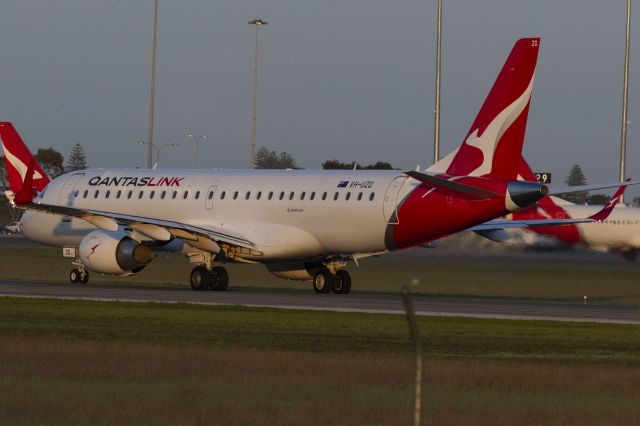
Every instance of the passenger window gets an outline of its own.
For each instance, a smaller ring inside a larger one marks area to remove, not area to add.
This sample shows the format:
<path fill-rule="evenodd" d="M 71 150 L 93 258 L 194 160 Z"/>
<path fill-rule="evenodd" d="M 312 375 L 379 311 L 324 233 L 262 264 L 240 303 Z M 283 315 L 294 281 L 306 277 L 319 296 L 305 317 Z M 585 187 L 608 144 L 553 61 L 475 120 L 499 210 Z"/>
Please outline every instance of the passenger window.
<path fill-rule="evenodd" d="M 177 195 L 177 191 L 174 190 L 172 194 L 172 199 L 176 199 Z"/>
<path fill-rule="evenodd" d="M 306 192 L 305 194 L 304 190 L 301 194 L 300 199 L 303 200 L 305 199 Z"/>
<path fill-rule="evenodd" d="M 375 193 L 372 192 L 369 197 L 369 201 L 373 201 L 375 196 Z"/>
<path fill-rule="evenodd" d="M 94 198 L 98 198 L 99 194 L 99 190 L 96 190 L 94 194 Z"/>
<path fill-rule="evenodd" d="M 155 191 L 151 191 L 150 194 L 150 199 L 153 199 L 155 195 Z"/>
<path fill-rule="evenodd" d="M 210 191 L 208 195 L 208 199 L 210 200 L 212 199 L 214 194 L 213 191 Z"/>
<path fill-rule="evenodd" d="M 130 190 L 129 189 L 127 196 L 128 199 L 131 199 L 132 195 L 132 191 Z"/>
<path fill-rule="evenodd" d="M 200 195 L 200 191 L 196 191 L 195 198 L 197 200 L 199 199 Z"/>
<path fill-rule="evenodd" d="M 224 199 L 226 195 L 226 191 L 222 191 L 221 196 L 220 194 L 220 199 L 223 200 L 224 200 Z"/>
<path fill-rule="evenodd" d="M 351 193 L 349 192 L 348 191 L 345 197 L 346 202 L 347 201 L 350 200 Z"/>
<path fill-rule="evenodd" d="M 361 191 L 358 195 L 358 196 L 357 200 L 360 201 L 362 200 L 363 194 Z"/>
<path fill-rule="evenodd" d="M 141 189 L 139 192 L 139 199 L 142 199 L 144 194 L 144 193 Z"/>
<path fill-rule="evenodd" d="M 290 191 L 289 200 L 293 200 L 295 194 L 293 191 L 291 193 Z"/>
<path fill-rule="evenodd" d="M 284 191 L 280 193 L 279 199 L 282 200 L 284 199 L 284 195 L 285 195 Z"/>
<path fill-rule="evenodd" d="M 315 197 L 315 192 L 312 192 L 310 195 L 310 200 L 313 201 Z"/>
<path fill-rule="evenodd" d="M 122 191 L 120 190 L 118 190 L 116 196 L 117 199 L 120 199 L 121 197 Z"/>
<path fill-rule="evenodd" d="M 322 201 L 325 201 L 327 197 L 327 192 L 324 192 L 322 196 Z"/>
<path fill-rule="evenodd" d="M 339 196 L 339 194 L 340 193 L 336 192 L 335 191 L 334 198 L 333 197 L 334 201 L 337 201 Z"/>
<path fill-rule="evenodd" d="M 85 190 L 83 193 L 83 198 L 87 198 L 88 194 L 88 190 Z"/>
<path fill-rule="evenodd" d="M 107 190 L 106 195 L 105 193 L 105 198 L 107 198 L 107 200 L 110 196 L 110 190 Z"/>
<path fill-rule="evenodd" d="M 238 196 L 238 191 L 235 191 L 233 195 L 233 199 L 236 200 Z"/>
<path fill-rule="evenodd" d="M 256 196 L 256 199 L 259 200 L 261 199 L 262 192 L 260 191 L 259 191 Z"/>
<path fill-rule="evenodd" d="M 185 199 L 186 200 L 188 196 L 188 190 L 185 190 L 183 194 L 183 199 Z"/>
<path fill-rule="evenodd" d="M 268 200 L 272 200 L 274 194 L 273 191 L 270 191 L 268 196 Z"/>
<path fill-rule="evenodd" d="M 166 192 L 164 189 L 161 194 L 161 199 L 165 199 L 166 193 Z"/>
<path fill-rule="evenodd" d="M 250 191 L 247 191 L 245 195 L 245 200 L 249 200 L 251 193 Z"/>

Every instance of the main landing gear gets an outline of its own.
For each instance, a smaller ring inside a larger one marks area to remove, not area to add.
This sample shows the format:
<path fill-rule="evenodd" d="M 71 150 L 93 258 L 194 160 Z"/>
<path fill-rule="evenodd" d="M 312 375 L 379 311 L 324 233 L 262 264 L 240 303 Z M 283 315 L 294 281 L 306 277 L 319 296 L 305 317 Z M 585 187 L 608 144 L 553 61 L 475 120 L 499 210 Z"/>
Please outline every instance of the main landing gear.
<path fill-rule="evenodd" d="M 331 293 L 332 291 L 336 294 L 349 294 L 351 287 L 351 278 L 349 273 L 344 270 L 338 270 L 333 274 L 328 268 L 323 268 L 314 276 L 313 283 L 313 287 L 316 293 Z"/>
<path fill-rule="evenodd" d="M 191 273 L 190 280 L 191 288 L 196 291 L 201 291 L 210 289 L 216 291 L 223 291 L 228 288 L 229 280 L 229 276 L 227 270 L 223 267 L 219 266 L 215 267 L 210 270 L 203 265 L 199 265 L 194 267 Z"/>
<path fill-rule="evenodd" d="M 69 279 L 71 283 L 75 284 L 79 283 L 83 284 L 87 284 L 89 280 L 89 272 L 85 268 L 83 264 L 77 259 L 71 264 L 75 267 L 69 272 Z"/>

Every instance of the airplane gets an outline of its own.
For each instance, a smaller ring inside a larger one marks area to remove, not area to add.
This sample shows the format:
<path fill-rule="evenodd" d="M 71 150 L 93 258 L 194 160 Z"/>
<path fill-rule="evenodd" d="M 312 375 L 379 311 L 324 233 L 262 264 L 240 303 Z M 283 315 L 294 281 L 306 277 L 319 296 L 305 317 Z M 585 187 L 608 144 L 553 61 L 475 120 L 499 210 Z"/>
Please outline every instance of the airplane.
<path fill-rule="evenodd" d="M 49 182 L 11 123 L 0 122 L 0 131 L 11 188 L 5 195 L 15 206 L 24 210 L 20 225 L 24 237 L 40 243 L 63 248 L 63 255 L 73 259 L 69 281 L 87 283 L 90 272 L 120 276 L 137 274 L 163 250 L 184 255 L 194 266 L 189 277 L 192 290 L 227 290 L 230 275 L 222 265 L 231 262 L 265 265 L 272 274 L 287 279 L 311 281 L 315 292 L 345 294 L 351 290 L 351 275 L 343 269 L 349 262 L 415 246 L 424 245 L 459 231 L 474 231 L 490 239 L 500 239 L 505 228 L 554 225 L 602 220 L 610 213 L 612 206 L 585 219 L 553 219 L 510 221 L 501 216 L 529 206 L 551 192 L 545 184 L 517 180 L 540 41 L 537 37 L 517 40 L 461 146 L 426 170 L 273 170 L 97 169 L 73 171 Z"/>
<path fill-rule="evenodd" d="M 627 260 L 636 260 L 640 247 L 640 209 L 626 206 L 623 204 L 614 210 L 608 218 L 599 222 L 569 224 L 565 226 L 551 227 L 536 227 L 528 230 L 539 235 L 550 237 L 569 246 L 577 246 L 599 250 L 620 252 L 623 258 Z M 578 205 L 557 197 L 544 197 L 533 206 L 513 213 L 511 217 L 515 220 L 584 218 L 593 214 L 601 208 L 598 206 Z M 526 181 L 536 181 L 535 176 L 527 162 L 522 157 L 520 167 L 520 176 Z M 608 202 L 614 202 L 615 198 Z"/>

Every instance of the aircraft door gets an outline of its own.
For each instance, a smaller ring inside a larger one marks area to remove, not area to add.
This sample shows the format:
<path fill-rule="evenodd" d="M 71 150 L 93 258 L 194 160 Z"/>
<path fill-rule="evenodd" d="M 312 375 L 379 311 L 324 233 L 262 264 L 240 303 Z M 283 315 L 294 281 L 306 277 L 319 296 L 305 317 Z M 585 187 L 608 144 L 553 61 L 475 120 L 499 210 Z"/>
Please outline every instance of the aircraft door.
<path fill-rule="evenodd" d="M 205 198 L 205 206 L 207 210 L 209 210 L 213 209 L 213 201 L 217 191 L 217 186 L 213 185 L 214 186 L 210 186 L 208 190 L 207 195 Z"/>
<path fill-rule="evenodd" d="M 394 179 L 388 187 L 384 197 L 384 205 L 383 210 L 385 223 L 396 225 L 399 224 L 399 220 L 397 207 L 398 197 L 401 187 L 408 178 L 407 176 L 399 176 L 394 178 Z"/>
<path fill-rule="evenodd" d="M 59 204 L 65 206 L 72 206 L 73 195 L 74 189 L 79 180 L 86 174 L 84 173 L 76 173 L 68 177 L 62 188 L 60 192 L 59 200 Z"/>

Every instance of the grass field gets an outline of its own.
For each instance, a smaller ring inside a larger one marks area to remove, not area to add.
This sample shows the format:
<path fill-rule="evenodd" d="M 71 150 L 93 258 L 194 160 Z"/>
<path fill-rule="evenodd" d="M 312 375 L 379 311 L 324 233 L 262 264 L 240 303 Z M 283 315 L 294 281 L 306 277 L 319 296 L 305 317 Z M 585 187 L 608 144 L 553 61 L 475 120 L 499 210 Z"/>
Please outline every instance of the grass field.
<path fill-rule="evenodd" d="M 588 295 L 590 303 L 613 303 L 640 304 L 640 265 L 615 260 L 605 264 L 573 261 L 566 263 L 555 261 L 549 256 L 512 259 L 506 256 L 501 260 L 499 256 L 488 258 L 483 257 L 441 256 L 428 249 L 362 260 L 360 268 L 352 265 L 349 269 L 353 278 L 353 291 L 397 292 L 401 286 L 414 282 L 413 291 L 420 294 L 489 297 L 504 297 L 575 301 L 580 301 L 584 295 Z M 60 249 L 25 246 L 12 247 L 0 246 L 0 276 L 9 279 L 29 280 L 66 281 L 70 265 L 69 259 L 62 258 Z M 182 256 L 162 254 L 137 276 L 124 278 L 104 277 L 92 273 L 91 282 L 103 282 L 186 286 L 191 266 Z M 261 265 L 240 265 L 228 264 L 233 286 L 296 289 L 311 291 L 310 283 L 283 280 L 272 275 Z"/>
<path fill-rule="evenodd" d="M 413 392 L 413 359 L 403 316 L 227 307 L 63 301 L 0 298 L 0 424 L 410 424 Z M 425 410 L 428 424 L 639 424 L 640 420 L 640 334 L 637 326 L 556 322 L 483 320 L 459 318 L 419 318 L 426 353 Z"/>

